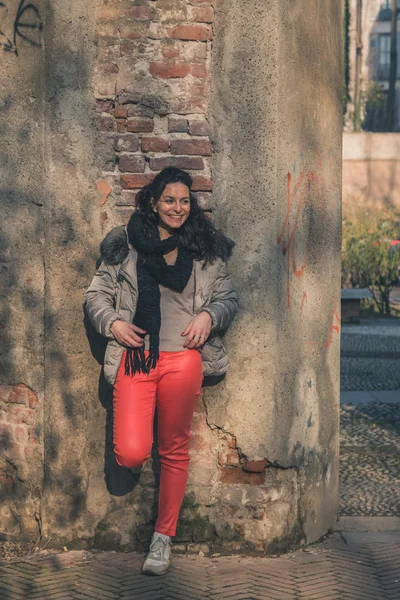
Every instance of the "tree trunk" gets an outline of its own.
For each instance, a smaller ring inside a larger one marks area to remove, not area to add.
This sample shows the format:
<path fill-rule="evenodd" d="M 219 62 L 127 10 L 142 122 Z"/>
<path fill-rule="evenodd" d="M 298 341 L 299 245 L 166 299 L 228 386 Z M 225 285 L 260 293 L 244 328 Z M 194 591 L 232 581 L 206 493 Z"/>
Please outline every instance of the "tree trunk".
<path fill-rule="evenodd" d="M 390 61 L 390 70 L 389 87 L 387 101 L 387 131 L 394 131 L 396 123 L 396 87 L 397 65 L 397 17 L 398 13 L 397 4 L 397 0 L 391 0 L 391 9 L 392 13 L 391 22 L 391 38 Z"/>
<path fill-rule="evenodd" d="M 391 316 L 390 299 L 390 290 L 384 290 L 381 295 L 382 299 L 382 303 L 384 311 L 385 316 Z"/>

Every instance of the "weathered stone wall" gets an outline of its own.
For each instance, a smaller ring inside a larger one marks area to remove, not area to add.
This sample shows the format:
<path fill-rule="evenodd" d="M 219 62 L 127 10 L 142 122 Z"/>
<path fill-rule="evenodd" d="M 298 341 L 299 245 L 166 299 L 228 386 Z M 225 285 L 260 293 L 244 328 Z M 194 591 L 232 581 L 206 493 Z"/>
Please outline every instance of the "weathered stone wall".
<path fill-rule="evenodd" d="M 343 215 L 350 219 L 356 218 L 358 214 L 368 211 L 374 213 L 383 211 L 400 214 L 400 134 L 396 133 L 345 133 L 343 137 Z"/>
<path fill-rule="evenodd" d="M 38 290 L 36 303 L 26 304 L 27 293 L 21 275 L 5 282 L 13 305 L 6 304 L 6 318 L 14 317 L 14 329 L 4 320 L 5 347 L 14 349 L 2 374 L 3 427 L 9 443 L 2 473 L 12 500 L 11 518 L 2 520 L 2 531 L 9 535 L 42 536 L 57 544 L 119 548 L 141 547 L 150 537 L 154 523 L 159 471 L 156 455 L 138 479 L 115 463 L 112 450 L 111 391 L 100 375 L 101 347 L 93 340 L 91 357 L 82 319 L 82 296 L 93 275 L 99 240 L 114 224 L 126 222 L 134 204 L 136 191 L 163 167 L 171 163 L 191 171 L 201 203 L 214 207 L 217 221 L 238 244 L 230 268 L 241 299 L 241 312 L 226 340 L 233 367 L 225 382 L 206 392 L 199 401 L 193 420 L 190 476 L 176 541 L 194 548 L 203 543 L 233 549 L 271 551 L 314 540 L 335 523 L 338 501 L 338 386 L 340 241 L 341 15 L 338 7 L 309 0 L 305 3 L 252 0 L 245 7 L 235 0 L 145 0 L 46 4 L 40 5 L 46 51 L 27 54 L 37 69 L 29 74 L 42 95 L 41 112 L 35 112 L 38 131 L 33 157 L 27 157 L 24 177 L 33 199 L 34 218 L 21 214 L 25 245 L 20 244 L 18 207 L 11 192 L 7 194 L 7 240 L 16 247 L 6 256 L 17 274 L 27 267 Z M 38 449 L 22 482 L 13 464 L 16 436 Z M 4 149 L 12 146 L 16 165 L 22 149 L 11 145 L 20 122 L 13 116 L 12 130 L 2 141 Z M 23 433 L 12 419 L 18 397 L 18 410 L 30 416 Z M 22 86 L 11 86 L 12 74 L 22 69 L 14 57 L 7 86 L 16 96 Z M 30 95 L 25 91 L 21 120 L 29 116 Z M 29 527 L 22 526 L 24 510 L 29 512 Z M 6 516 L 8 501 L 5 497 L 1 508 Z M 31 192 L 32 181 L 38 189 L 38 198 Z M 6 171 L 15 186 L 13 168 Z"/>
<path fill-rule="evenodd" d="M 16 536 L 37 536 L 40 528 L 40 510 L 43 487 L 43 419 L 44 389 L 43 358 L 44 330 L 43 324 L 44 294 L 43 243 L 43 209 L 45 182 L 43 151 L 43 50 L 39 45 L 42 39 L 45 7 L 40 0 L 36 3 L 37 13 L 29 10 L 18 16 L 18 2 L 10 2 L 1 9 L 0 57 L 2 72 L 0 91 L 0 177 L 1 181 L 0 256 L 0 444 L 2 459 L 0 465 L 0 530 Z M 20 21 L 31 23 L 35 28 L 28 31 L 17 28 Z M 29 40 L 23 39 L 16 31 L 26 34 Z"/>

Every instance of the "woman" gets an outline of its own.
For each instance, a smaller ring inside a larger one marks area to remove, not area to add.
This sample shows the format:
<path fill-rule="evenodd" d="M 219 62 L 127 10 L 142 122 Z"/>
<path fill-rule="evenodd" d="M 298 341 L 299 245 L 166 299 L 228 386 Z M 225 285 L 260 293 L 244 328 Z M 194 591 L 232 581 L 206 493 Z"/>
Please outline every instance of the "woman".
<path fill-rule="evenodd" d="M 171 537 L 175 535 L 177 522 L 188 478 L 189 457 L 188 450 L 192 417 L 205 375 L 223 375 L 228 369 L 229 363 L 219 336 L 214 332 L 229 327 L 237 311 L 237 297 L 232 287 L 225 265 L 234 245 L 204 215 L 191 191 L 192 179 L 190 174 L 170 166 L 162 171 L 137 194 L 136 208 L 126 228 L 114 228 L 101 243 L 102 262 L 86 294 L 85 307 L 90 320 L 98 332 L 109 339 L 104 360 L 104 376 L 113 385 L 114 449 L 117 462 L 126 468 L 139 469 L 151 455 L 154 412 L 157 406 L 159 455 L 161 466 L 158 516 L 148 555 L 143 566 L 144 573 L 164 574 L 169 566 Z"/>

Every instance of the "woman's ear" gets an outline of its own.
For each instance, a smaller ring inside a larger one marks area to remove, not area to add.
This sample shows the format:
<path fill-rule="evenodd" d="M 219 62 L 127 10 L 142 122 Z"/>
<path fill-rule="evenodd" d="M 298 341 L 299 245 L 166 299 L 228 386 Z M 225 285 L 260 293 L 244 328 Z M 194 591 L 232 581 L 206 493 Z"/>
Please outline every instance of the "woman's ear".
<path fill-rule="evenodd" d="M 150 198 L 150 203 L 152 207 L 153 211 L 153 212 L 157 212 L 156 203 L 153 198 Z"/>

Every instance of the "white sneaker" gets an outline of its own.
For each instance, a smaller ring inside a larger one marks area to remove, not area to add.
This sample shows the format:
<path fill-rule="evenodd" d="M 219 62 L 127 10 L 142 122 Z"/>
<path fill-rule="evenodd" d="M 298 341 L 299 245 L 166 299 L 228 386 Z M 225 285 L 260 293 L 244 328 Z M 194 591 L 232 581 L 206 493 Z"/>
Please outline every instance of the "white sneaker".
<path fill-rule="evenodd" d="M 154 532 L 152 538 L 148 555 L 143 565 L 142 570 L 143 573 L 158 575 L 164 574 L 168 569 L 170 563 L 171 553 L 171 537 L 157 532 Z"/>

